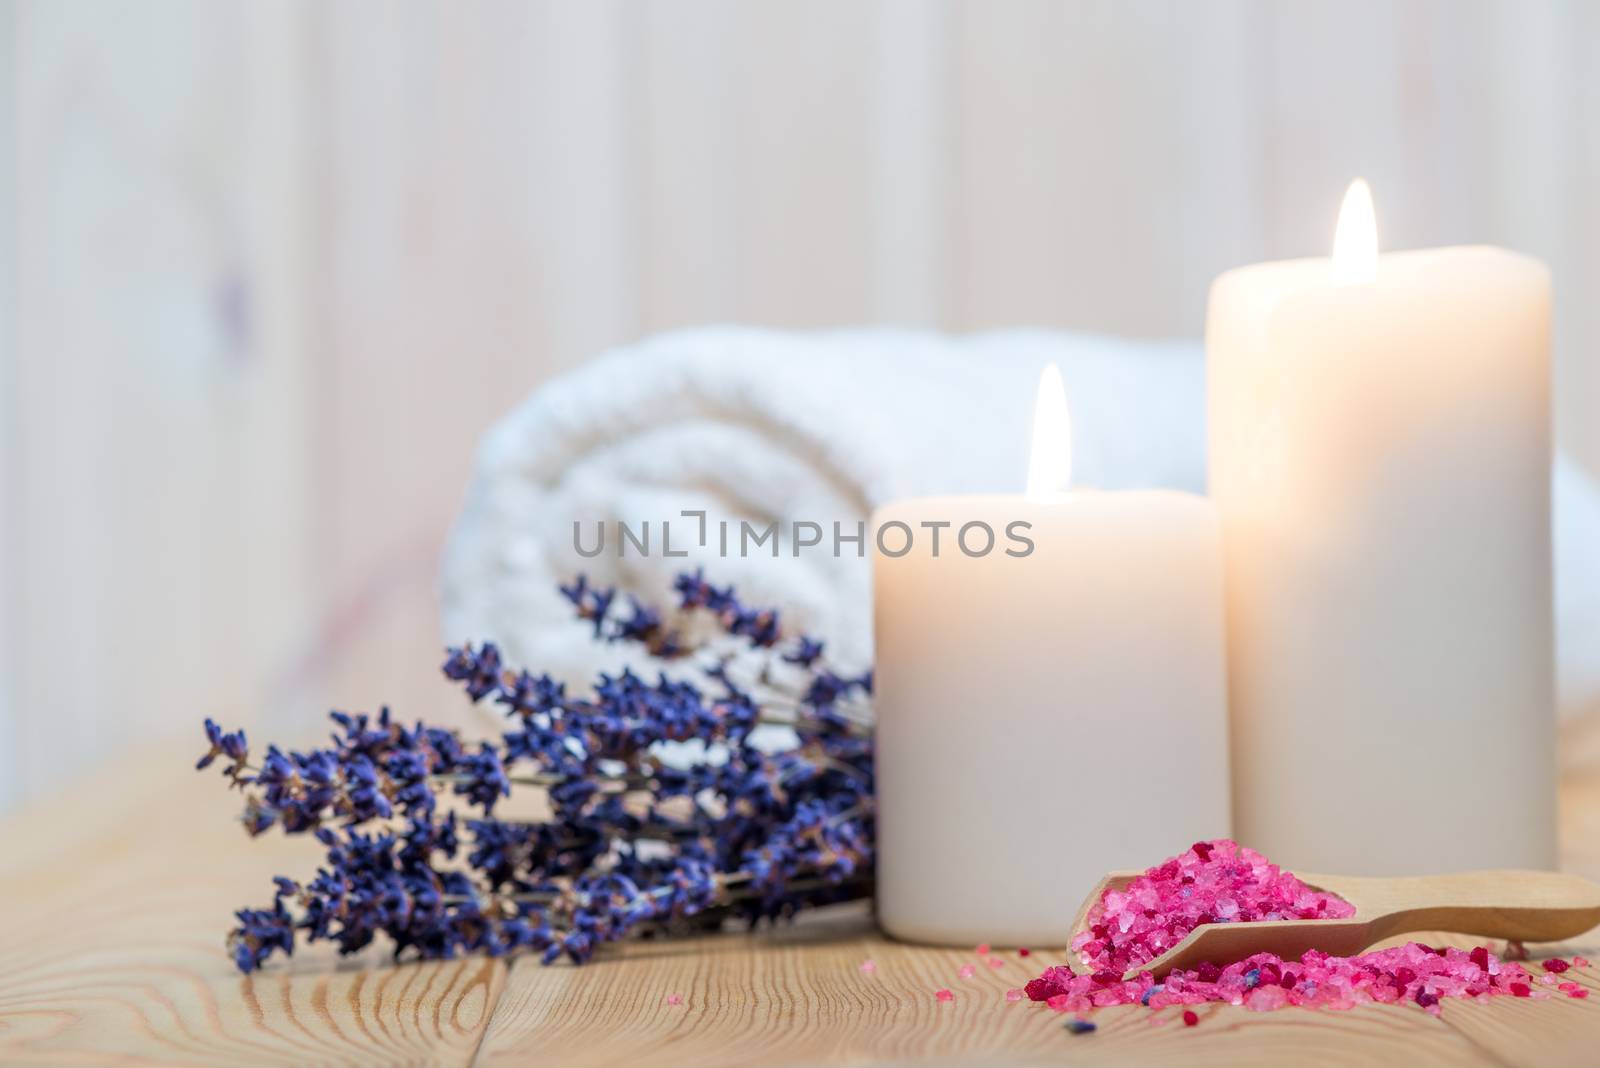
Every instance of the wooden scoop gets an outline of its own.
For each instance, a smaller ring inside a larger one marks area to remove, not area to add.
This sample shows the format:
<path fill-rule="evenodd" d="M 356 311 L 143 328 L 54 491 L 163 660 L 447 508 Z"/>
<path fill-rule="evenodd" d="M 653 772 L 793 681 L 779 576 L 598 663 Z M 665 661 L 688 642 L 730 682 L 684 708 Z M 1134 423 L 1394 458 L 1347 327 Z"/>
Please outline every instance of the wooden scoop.
<path fill-rule="evenodd" d="M 1129 970 L 1126 980 L 1150 970 L 1158 980 L 1174 969 L 1191 969 L 1206 961 L 1222 966 L 1265 951 L 1295 961 L 1313 948 L 1337 956 L 1352 956 L 1389 937 L 1412 932 L 1443 931 L 1527 942 L 1559 941 L 1585 933 L 1600 924 L 1600 886 L 1577 876 L 1551 872 L 1500 870 L 1413 877 L 1356 877 L 1295 874 L 1312 888 L 1336 895 L 1355 907 L 1355 916 L 1344 919 L 1263 921 L 1203 924 L 1193 929 L 1178 944 L 1151 961 Z M 1108 889 L 1123 889 L 1142 872 L 1113 872 L 1101 880 L 1081 906 L 1072 926 L 1073 935 L 1086 927 L 1087 914 Z"/>

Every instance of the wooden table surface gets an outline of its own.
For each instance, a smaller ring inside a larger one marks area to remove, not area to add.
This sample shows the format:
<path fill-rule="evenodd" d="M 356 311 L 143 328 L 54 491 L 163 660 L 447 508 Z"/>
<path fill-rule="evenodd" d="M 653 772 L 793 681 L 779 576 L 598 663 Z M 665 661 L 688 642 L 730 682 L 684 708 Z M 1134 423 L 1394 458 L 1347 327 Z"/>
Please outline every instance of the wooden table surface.
<path fill-rule="evenodd" d="M 778 931 L 612 947 L 585 968 L 479 959 L 393 966 L 377 951 L 343 962 L 320 946 L 248 978 L 237 973 L 221 947 L 234 907 L 265 902 L 272 873 L 305 873 L 316 861 L 312 843 L 276 836 L 249 841 L 233 820 L 236 801 L 217 779 L 189 773 L 190 747 L 135 756 L 49 805 L 22 812 L 0 829 L 0 1064 L 477 1064 L 734 1066 L 851 1063 L 1183 1065 L 1299 1064 L 1600 1065 L 1600 972 L 1590 968 L 1576 976 L 1596 997 L 1447 1003 L 1441 1019 L 1407 1007 L 1370 1005 L 1346 1012 L 1291 1010 L 1259 1014 L 1228 1006 L 1204 1006 L 1198 1027 L 1184 1028 L 1173 1010 L 1113 1009 L 1097 1014 L 1098 1032 L 1075 1037 L 1042 1005 L 1006 1002 L 1003 995 L 1062 954 L 1039 947 L 1027 962 L 1010 953 L 1003 968 L 957 978 L 973 951 L 926 949 L 886 941 L 860 906 L 830 910 Z M 1563 847 L 1567 868 L 1600 878 L 1600 723 L 1587 723 L 1564 738 Z M 1600 958 L 1600 929 L 1559 950 Z M 934 1000 L 939 986 L 956 992 L 952 1004 Z"/>

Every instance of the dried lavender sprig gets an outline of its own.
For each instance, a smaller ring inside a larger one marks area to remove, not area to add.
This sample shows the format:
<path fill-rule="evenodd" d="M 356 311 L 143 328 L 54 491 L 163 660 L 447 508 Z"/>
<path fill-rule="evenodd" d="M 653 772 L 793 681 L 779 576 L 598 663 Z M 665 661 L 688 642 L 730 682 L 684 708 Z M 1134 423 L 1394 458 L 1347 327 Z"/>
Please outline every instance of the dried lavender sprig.
<path fill-rule="evenodd" d="M 736 654 L 711 651 L 706 643 L 695 643 L 687 617 L 701 611 L 713 617 L 723 632 L 743 640 L 746 648 L 776 654 L 763 662 L 758 676 L 744 680 L 747 686 L 760 686 L 780 695 L 786 689 L 785 682 L 769 671 L 774 661 L 803 668 L 802 685 L 788 692 L 798 706 L 831 707 L 858 690 L 863 696 L 871 694 L 872 676 L 870 669 L 858 676 L 841 676 L 830 669 L 824 661 L 825 644 L 808 635 L 788 635 L 782 626 L 779 610 L 750 608 L 740 601 L 731 587 L 718 588 L 704 579 L 703 570 L 678 575 L 673 587 L 679 595 L 678 618 L 672 619 L 630 597 L 626 600 L 631 615 L 619 619 L 617 591 L 612 587 L 592 587 L 582 575 L 560 591 L 575 606 L 579 618 L 592 622 L 598 639 L 639 643 L 656 656 L 679 658 L 702 651 L 710 654 L 700 669 L 737 689 L 729 676 Z"/>
<path fill-rule="evenodd" d="M 728 776 L 746 774 L 758 769 L 769 772 L 776 786 L 792 787 L 797 778 L 832 771 L 869 784 L 870 772 L 824 752 L 814 739 L 783 755 L 746 752 L 732 766 L 702 764 L 682 770 L 651 763 L 621 772 L 592 771 L 588 776 L 547 772 L 516 774 L 505 771 L 506 762 L 491 743 L 484 743 L 477 754 L 468 754 L 454 734 L 421 726 L 408 730 L 393 723 L 386 708 L 374 723 L 365 716 L 331 715 L 345 730 L 332 747 L 286 754 L 271 746 L 260 767 L 251 763 L 240 731 L 227 774 L 235 785 L 247 790 L 246 824 L 253 835 L 280 824 L 288 833 L 306 833 L 339 818 L 353 824 L 431 814 L 436 806 L 435 784 L 451 786 L 489 813 L 495 801 L 517 784 L 553 787 L 568 801 L 579 794 L 613 795 L 643 792 L 671 798 L 726 787 Z M 208 719 L 208 736 L 221 731 Z"/>
<path fill-rule="evenodd" d="M 406 835 L 316 832 L 328 849 L 329 866 L 304 887 L 280 877 L 272 910 L 242 910 L 231 943 L 241 968 L 251 971 L 275 951 L 292 953 L 294 931 L 337 942 L 344 953 L 365 948 L 379 932 L 392 938 L 398 951 L 413 946 L 421 956 L 451 956 L 458 951 L 508 952 L 525 947 L 542 949 L 546 963 L 564 954 L 581 963 L 599 943 L 620 938 L 644 925 L 690 917 L 712 907 L 723 907 L 752 919 L 783 914 L 809 902 L 857 897 L 868 887 L 856 874 L 860 857 L 836 852 L 828 864 L 797 868 L 794 874 L 776 880 L 768 870 L 716 873 L 692 855 L 662 864 L 630 864 L 624 859 L 606 873 L 583 875 L 560 888 L 499 895 L 485 892 L 468 873 L 430 868 L 435 851 L 452 858 L 458 849 L 453 817 L 441 824 L 415 821 Z M 856 813 L 845 811 L 807 829 L 823 836 Z M 290 896 L 301 906 L 291 914 L 282 902 Z M 645 875 L 657 884 L 644 890 Z M 778 846 L 793 851 L 795 842 Z"/>
<path fill-rule="evenodd" d="M 242 911 L 233 942 L 241 968 L 252 969 L 274 951 L 292 951 L 294 930 L 335 941 L 348 953 L 386 933 L 400 950 L 426 957 L 538 947 L 546 958 L 586 959 L 597 943 L 727 909 L 754 921 L 861 894 L 871 859 L 872 744 L 840 710 L 871 691 L 871 676 L 844 680 L 821 665 L 821 643 L 805 639 L 783 659 L 802 670 L 798 751 L 768 755 L 748 747 L 748 732 L 770 713 L 723 669 L 725 696 L 708 700 L 686 684 L 603 676 L 592 698 L 570 699 L 550 678 L 506 671 L 494 646 L 453 651 L 445 669 L 477 700 L 494 692 L 523 729 L 471 752 L 450 732 L 400 728 L 388 718 L 338 716 L 333 749 L 285 756 L 252 770 L 242 731 L 229 736 L 208 722 L 209 761 L 227 755 L 229 778 L 255 792 L 253 823 L 279 821 L 289 831 L 314 829 L 329 848 L 329 866 L 305 889 L 282 879 L 272 909 Z M 775 612 L 751 612 L 695 575 L 679 577 L 689 609 L 712 608 L 728 632 L 770 651 L 782 637 Z M 492 806 L 520 778 L 547 784 L 558 817 L 543 824 L 493 819 Z M 458 850 L 456 816 L 436 817 L 434 788 L 448 785 L 485 815 L 465 822 L 471 845 L 464 870 L 439 867 Z M 685 769 L 660 767 L 649 754 L 657 740 L 702 740 L 724 757 Z M 452 897 L 508 893 L 579 895 L 507 915 Z M 649 613 L 637 604 L 619 640 L 639 640 L 676 656 Z M 406 830 L 366 835 L 347 827 L 342 838 L 320 823 L 326 818 L 393 824 L 399 807 L 410 820 Z M 614 593 L 590 590 L 579 601 L 602 633 Z M 666 854 L 647 859 L 632 843 L 665 832 Z M 690 818 L 667 818 L 660 806 L 676 797 L 693 799 Z M 308 903 L 305 916 L 291 919 L 281 900 L 289 887 Z M 526 758 L 544 767 L 530 776 L 506 769 Z M 630 800 L 647 802 L 643 814 L 625 807 Z M 735 883 L 749 888 L 730 899 L 726 887 Z M 770 661 L 758 673 L 770 682 Z"/>

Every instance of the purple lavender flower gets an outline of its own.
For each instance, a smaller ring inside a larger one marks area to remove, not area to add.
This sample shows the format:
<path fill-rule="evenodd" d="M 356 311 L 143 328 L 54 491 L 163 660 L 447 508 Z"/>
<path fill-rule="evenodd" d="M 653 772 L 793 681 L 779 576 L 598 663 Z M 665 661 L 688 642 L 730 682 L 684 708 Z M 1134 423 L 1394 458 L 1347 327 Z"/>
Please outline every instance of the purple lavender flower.
<path fill-rule="evenodd" d="M 498 648 L 492 643 L 485 643 L 474 652 L 469 647 L 461 649 L 451 649 L 442 669 L 446 677 L 461 682 L 472 700 L 476 701 L 493 692 L 502 684 L 502 667 Z"/>
<path fill-rule="evenodd" d="M 234 764 L 226 773 L 235 778 L 248 759 L 248 745 L 244 730 L 226 733 L 212 719 L 208 718 L 204 722 L 204 728 L 210 747 L 195 764 L 196 770 L 201 770 L 213 763 L 218 756 L 225 756 Z"/>
<path fill-rule="evenodd" d="M 812 666 L 824 653 L 824 643 L 802 635 L 798 640 L 797 647 L 784 655 L 784 660 L 808 668 Z"/>

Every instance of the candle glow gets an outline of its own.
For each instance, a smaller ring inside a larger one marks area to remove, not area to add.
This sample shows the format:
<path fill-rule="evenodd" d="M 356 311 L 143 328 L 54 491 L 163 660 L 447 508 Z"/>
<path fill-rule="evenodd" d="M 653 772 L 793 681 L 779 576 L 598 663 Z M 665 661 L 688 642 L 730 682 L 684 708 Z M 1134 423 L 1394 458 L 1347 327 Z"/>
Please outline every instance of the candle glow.
<path fill-rule="evenodd" d="M 1071 480 L 1071 428 L 1063 381 L 1058 367 L 1053 361 L 1044 368 L 1037 388 L 1026 496 L 1031 499 L 1048 498 L 1066 490 Z"/>
<path fill-rule="evenodd" d="M 1343 200 L 1337 224 L 1332 255 L 1332 273 L 1334 284 L 1345 285 L 1375 282 L 1378 254 L 1374 206 L 1369 184 L 1362 178 L 1356 178 L 1350 185 Z"/>

